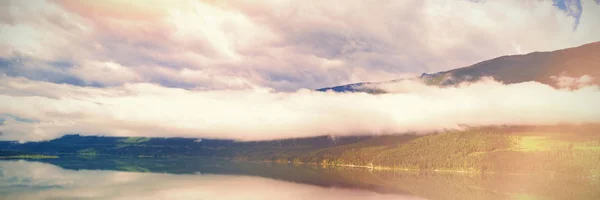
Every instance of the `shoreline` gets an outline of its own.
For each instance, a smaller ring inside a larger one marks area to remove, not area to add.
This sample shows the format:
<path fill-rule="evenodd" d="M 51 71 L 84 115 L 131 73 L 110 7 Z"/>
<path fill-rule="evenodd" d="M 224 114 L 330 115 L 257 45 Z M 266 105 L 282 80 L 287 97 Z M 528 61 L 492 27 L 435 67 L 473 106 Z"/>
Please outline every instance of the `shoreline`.
<path fill-rule="evenodd" d="M 97 154 L 91 157 L 116 157 L 126 159 L 154 159 L 177 158 L 194 159 L 192 158 L 209 159 L 218 159 L 236 162 L 267 163 L 271 163 L 278 164 L 311 166 L 313 167 L 318 166 L 321 168 L 334 168 L 359 169 L 373 171 L 405 172 L 416 173 L 428 173 L 451 174 L 476 175 L 507 175 L 530 176 L 549 176 L 553 177 L 558 176 L 567 176 L 581 178 L 590 178 L 595 176 L 593 174 L 579 175 L 575 175 L 563 174 L 555 172 L 539 173 L 528 173 L 506 172 L 487 171 L 483 172 L 474 170 L 446 169 L 419 169 L 396 167 L 377 166 L 371 165 L 339 164 L 327 164 L 311 162 L 301 162 L 262 160 L 254 160 L 225 157 L 202 157 L 192 156 L 156 157 L 144 155 L 130 156 L 118 156 L 106 154 Z M 78 157 L 83 155 L 77 154 L 63 153 L 56 155 L 27 155 L 5 156 L 0 156 L 0 159 L 12 160 L 17 159 L 29 160 L 48 159 L 59 159 L 63 157 L 57 155 L 65 155 Z"/>
<path fill-rule="evenodd" d="M 252 162 L 268 163 L 285 164 L 296 165 L 313 166 L 321 166 L 321 168 L 336 168 L 334 167 L 346 168 L 363 169 L 371 171 L 379 171 L 400 172 L 423 173 L 455 174 L 472 175 L 503 175 L 526 176 L 548 176 L 552 177 L 559 176 L 567 176 L 581 178 L 589 178 L 594 176 L 592 175 L 587 175 L 583 176 L 577 175 L 572 175 L 562 174 L 554 172 L 542 173 L 528 173 L 506 172 L 500 172 L 488 171 L 484 172 L 472 170 L 464 170 L 442 169 L 416 169 L 396 167 L 375 166 L 365 165 L 343 164 L 324 164 L 320 163 L 288 162 L 273 161 L 265 160 L 261 161 L 241 160 L 233 159 L 237 161 Z"/>

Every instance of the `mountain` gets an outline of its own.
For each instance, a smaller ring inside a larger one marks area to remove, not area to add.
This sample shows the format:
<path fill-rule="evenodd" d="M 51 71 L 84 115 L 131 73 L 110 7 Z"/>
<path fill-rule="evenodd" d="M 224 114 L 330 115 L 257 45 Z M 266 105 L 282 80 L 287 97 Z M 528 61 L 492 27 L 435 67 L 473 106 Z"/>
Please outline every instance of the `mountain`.
<path fill-rule="evenodd" d="M 469 66 L 431 74 L 424 73 L 418 78 L 429 84 L 438 85 L 451 85 L 466 81 L 476 81 L 483 77 L 492 77 L 496 80 L 504 83 L 509 84 L 531 81 L 535 81 L 557 87 L 557 82 L 553 77 L 565 76 L 578 78 L 585 75 L 592 77 L 591 84 L 600 85 L 600 41 L 576 47 L 548 52 L 533 52 L 528 54 L 520 55 L 503 56 L 477 63 Z M 359 87 L 368 83 L 356 83 L 346 85 L 317 89 L 319 91 L 325 91 L 332 90 L 336 92 L 363 92 L 376 93 L 381 91 L 366 90 Z"/>

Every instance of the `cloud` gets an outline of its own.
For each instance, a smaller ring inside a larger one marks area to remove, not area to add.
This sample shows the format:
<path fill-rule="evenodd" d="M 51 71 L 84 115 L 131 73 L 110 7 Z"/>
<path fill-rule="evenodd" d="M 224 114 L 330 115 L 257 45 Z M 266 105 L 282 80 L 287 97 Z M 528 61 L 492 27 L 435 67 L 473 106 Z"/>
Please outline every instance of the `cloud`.
<path fill-rule="evenodd" d="M 584 75 L 580 77 L 559 76 L 551 76 L 550 78 L 556 81 L 558 87 L 565 88 L 577 88 L 584 87 L 590 85 L 593 79 L 590 75 Z"/>
<path fill-rule="evenodd" d="M 83 65 L 73 67 L 69 68 L 69 72 L 74 75 L 80 78 L 89 83 L 98 83 L 108 85 L 117 85 L 122 83 L 133 82 L 137 82 L 142 79 L 134 72 L 130 68 L 122 66 L 120 64 L 112 62 L 93 62 L 84 62 Z"/>
<path fill-rule="evenodd" d="M 464 66 L 500 55 L 555 50 L 600 40 L 600 5 L 590 0 L 581 2 L 576 19 L 558 8 L 552 2 L 511 0 L 478 2 L 445 0 L 364 2 L 360 1 L 315 1 L 311 2 L 262 0 L 129 2 L 113 1 L 4 1 L 0 3 L 0 108 L 3 120 L 1 140 L 47 140 L 69 133 L 76 133 L 121 136 L 178 136 L 258 140 L 325 135 L 381 134 L 429 131 L 471 125 L 516 124 L 537 124 L 598 122 L 598 114 L 592 111 L 598 99 L 597 88 L 585 84 L 583 79 L 558 78 L 559 83 L 579 85 L 570 89 L 556 89 L 534 82 L 506 85 L 490 81 L 450 88 L 438 88 L 415 82 L 405 82 L 376 86 L 393 92 L 381 95 L 320 93 L 299 88 L 315 88 L 356 82 L 389 80 Z"/>
<path fill-rule="evenodd" d="M 398 194 L 382 194 L 365 190 L 321 187 L 257 177 L 221 175 L 179 175 L 160 173 L 146 173 L 79 170 L 67 170 L 48 164 L 33 162 L 11 161 L 0 161 L 0 168 L 2 173 L 0 186 L 4 188 L 13 188 L 26 185 L 28 190 L 8 190 L 2 195 L 8 199 L 21 199 L 25 200 L 47 198 L 70 199 L 157 199 L 269 199 L 277 200 L 282 199 L 346 199 L 350 200 L 361 199 L 385 200 L 389 199 L 412 200 L 423 199 L 418 197 Z"/>
<path fill-rule="evenodd" d="M 393 93 L 374 95 L 363 93 L 345 93 L 319 92 L 303 89 L 293 92 L 277 92 L 267 88 L 258 88 L 250 90 L 188 90 L 164 87 L 154 84 L 140 83 L 104 88 L 84 87 L 35 81 L 4 76 L 0 78 L 0 113 L 33 120 L 29 122 L 6 120 L 0 129 L 4 134 L 0 139 L 30 141 L 53 139 L 67 133 L 81 133 L 85 135 L 215 138 L 243 140 L 264 140 L 328 135 L 337 136 L 383 134 L 401 134 L 409 132 L 425 133 L 439 130 L 460 128 L 464 126 L 511 125 L 550 125 L 564 123 L 600 123 L 600 112 L 593 108 L 600 107 L 600 89 L 596 86 L 587 86 L 576 89 L 557 89 L 535 82 L 529 82 L 507 85 L 488 79 L 479 82 L 444 88 L 429 86 L 413 80 L 402 81 L 384 85 L 373 86 Z"/>
<path fill-rule="evenodd" d="M 175 87 L 215 89 L 245 89 L 257 87 L 273 88 L 279 91 L 294 91 L 300 88 L 316 88 L 356 82 L 387 80 L 424 72 L 434 72 L 464 66 L 500 55 L 553 50 L 576 46 L 600 40 L 599 31 L 600 5 L 591 0 L 578 3 L 577 20 L 550 1 L 488 1 L 482 2 L 443 0 L 411 1 L 386 1 L 375 3 L 356 1 L 320 1 L 301 3 L 297 1 L 245 0 L 217 1 L 169 1 L 135 2 L 105 1 L 101 2 L 83 1 L 5 1 L 0 8 L 0 55 L 2 59 L 26 58 L 36 63 L 67 62 L 72 64 L 73 70 L 50 66 L 55 71 L 61 71 L 60 76 L 44 77 L 35 76 L 36 80 L 69 83 L 74 81 L 63 81 L 64 77 L 71 76 L 79 80 L 78 85 L 92 85 L 97 82 L 109 85 L 121 85 L 137 82 L 149 82 Z M 105 65 L 87 65 L 91 63 L 111 63 L 134 75 L 112 76 L 110 80 L 96 80 L 83 72 L 105 70 Z M 37 74 L 51 70 L 33 68 Z M 11 71 L 18 71 L 19 65 L 10 65 Z M 30 77 L 20 72 L 8 75 Z M 169 73 L 149 73 L 149 70 Z"/>

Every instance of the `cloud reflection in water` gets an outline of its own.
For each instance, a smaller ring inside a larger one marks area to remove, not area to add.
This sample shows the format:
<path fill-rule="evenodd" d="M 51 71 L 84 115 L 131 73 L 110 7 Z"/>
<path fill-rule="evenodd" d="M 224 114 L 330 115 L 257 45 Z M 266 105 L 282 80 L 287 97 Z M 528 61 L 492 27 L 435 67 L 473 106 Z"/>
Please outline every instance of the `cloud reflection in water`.
<path fill-rule="evenodd" d="M 332 188 L 328 188 L 275 180 L 271 179 L 247 176 L 211 175 L 178 175 L 162 173 L 143 173 L 94 170 L 66 170 L 50 164 L 19 161 L 0 161 L 0 196 L 7 199 L 143 199 L 216 199 L 221 200 L 248 199 L 342 199 L 346 200 L 361 199 L 385 200 L 390 199 L 421 199 L 421 198 L 404 195 L 392 194 L 381 194 L 367 190 Z"/>

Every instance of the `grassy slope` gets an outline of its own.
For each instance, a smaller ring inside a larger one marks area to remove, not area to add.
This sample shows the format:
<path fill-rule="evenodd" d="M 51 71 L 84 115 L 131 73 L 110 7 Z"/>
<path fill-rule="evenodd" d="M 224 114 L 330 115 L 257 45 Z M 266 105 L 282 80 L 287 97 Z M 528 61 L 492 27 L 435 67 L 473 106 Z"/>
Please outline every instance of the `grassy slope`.
<path fill-rule="evenodd" d="M 245 158 L 254 159 L 315 163 L 334 165 L 355 165 L 416 170 L 440 170 L 474 172 L 495 172 L 533 174 L 537 173 L 544 174 L 552 173 L 600 176 L 600 137 L 596 134 L 572 134 L 566 138 L 565 134 L 530 132 L 504 133 L 490 133 L 474 131 L 429 135 L 421 137 L 411 136 L 391 136 L 379 137 L 356 143 L 314 150 L 306 149 L 295 151 L 289 148 L 283 153 L 275 151 L 268 153 L 255 153 L 251 151 L 245 153 Z M 388 144 L 381 143 L 388 140 Z"/>

